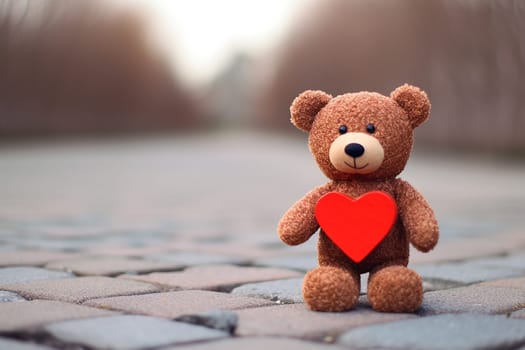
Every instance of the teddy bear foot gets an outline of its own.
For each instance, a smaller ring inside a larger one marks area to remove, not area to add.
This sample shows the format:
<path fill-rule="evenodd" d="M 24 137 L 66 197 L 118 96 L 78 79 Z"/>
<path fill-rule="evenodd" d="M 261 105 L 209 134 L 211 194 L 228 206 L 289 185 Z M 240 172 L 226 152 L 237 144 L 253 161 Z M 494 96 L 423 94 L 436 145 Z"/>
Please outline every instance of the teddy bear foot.
<path fill-rule="evenodd" d="M 327 266 L 322 266 L 311 271 L 306 274 L 303 285 L 303 297 L 308 307 L 314 311 L 335 312 L 347 310 L 351 309 L 356 303 L 358 299 L 360 290 L 360 281 L 358 275 L 347 270 L 335 267 Z"/>
<path fill-rule="evenodd" d="M 403 266 L 391 266 L 381 269 L 370 275 L 367 294 L 369 302 L 374 310 L 384 312 L 415 312 L 421 305 L 423 297 L 423 290 L 422 281 L 419 275 L 415 272 Z"/>

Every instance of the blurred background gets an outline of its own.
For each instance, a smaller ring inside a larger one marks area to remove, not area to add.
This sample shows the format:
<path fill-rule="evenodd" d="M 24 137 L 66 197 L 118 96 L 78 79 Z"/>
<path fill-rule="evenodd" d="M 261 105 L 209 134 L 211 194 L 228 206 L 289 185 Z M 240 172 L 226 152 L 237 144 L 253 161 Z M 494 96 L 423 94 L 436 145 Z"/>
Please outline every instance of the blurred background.
<path fill-rule="evenodd" d="M 250 129 L 295 132 L 289 123 L 288 108 L 294 97 L 304 89 L 322 89 L 334 95 L 350 91 L 369 90 L 386 94 L 405 82 L 420 86 L 429 93 L 433 106 L 431 121 L 417 131 L 418 144 L 436 149 L 461 149 L 522 155 L 525 150 L 525 107 L 525 1 L 426 0 L 368 1 L 345 0 L 189 1 L 122 1 L 0 0 L 0 137 L 8 140 L 46 137 L 227 129 Z"/>
<path fill-rule="evenodd" d="M 444 240 L 509 232 L 512 237 L 523 236 L 525 196 L 525 1 L 453 0 L 218 0 L 101 0 L 79 1 L 57 0 L 0 0 L 0 244 L 19 247 L 67 251 L 118 252 L 127 247 L 140 257 L 146 247 L 184 249 L 184 241 L 196 251 L 219 246 L 226 252 L 246 251 L 231 242 L 260 247 L 264 251 L 285 248 L 275 235 L 276 222 L 291 204 L 314 187 L 326 181 L 307 150 L 306 136 L 289 123 L 289 106 L 295 96 L 307 89 L 321 89 L 331 94 L 368 90 L 387 94 L 401 84 L 410 83 L 427 90 L 433 106 L 430 121 L 416 130 L 415 150 L 402 176 L 421 191 L 436 211 Z M 307 253 L 315 253 L 313 239 Z"/>

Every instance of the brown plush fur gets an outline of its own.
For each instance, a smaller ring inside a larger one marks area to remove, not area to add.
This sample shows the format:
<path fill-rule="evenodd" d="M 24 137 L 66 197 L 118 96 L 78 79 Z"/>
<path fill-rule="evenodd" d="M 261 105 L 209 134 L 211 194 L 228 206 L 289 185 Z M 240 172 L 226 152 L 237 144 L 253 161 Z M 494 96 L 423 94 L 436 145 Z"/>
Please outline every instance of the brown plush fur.
<path fill-rule="evenodd" d="M 359 274 L 351 270 L 330 266 L 321 266 L 306 274 L 303 285 L 303 293 L 304 299 L 311 309 L 317 311 L 332 311 L 330 312 L 343 311 L 352 308 L 357 302 L 360 292 L 360 281 Z"/>
<path fill-rule="evenodd" d="M 413 129 L 429 117 L 430 105 L 427 95 L 416 87 L 404 85 L 392 92 L 391 97 L 369 92 L 350 93 L 332 98 L 328 94 L 318 91 L 306 91 L 295 99 L 291 107 L 292 122 L 299 128 L 309 132 L 309 147 L 321 170 L 331 181 L 311 191 L 291 207 L 279 223 L 278 232 L 282 241 L 291 245 L 301 244 L 310 238 L 319 228 L 314 213 L 316 204 L 322 195 L 333 191 L 343 193 L 356 198 L 368 192 L 378 190 L 388 193 L 395 199 L 398 209 L 398 218 L 390 232 L 363 261 L 356 263 L 347 257 L 321 230 L 318 243 L 318 259 L 320 267 L 308 273 L 303 284 L 303 295 L 306 303 L 314 311 L 341 311 L 353 308 L 359 294 L 359 274 L 371 272 L 368 293 L 370 304 L 375 310 L 387 312 L 410 312 L 416 310 L 422 302 L 422 283 L 417 273 L 407 269 L 410 243 L 423 252 L 431 250 L 436 244 L 439 236 L 437 223 L 432 210 L 421 195 L 408 183 L 395 177 L 404 169 L 412 147 Z M 371 122 L 377 128 L 372 135 L 379 141 L 384 150 L 384 160 L 377 170 L 365 174 L 344 172 L 336 169 L 329 160 L 329 149 L 335 139 L 340 136 L 339 127 L 344 124 L 350 132 L 367 133 L 366 128 Z"/>
<path fill-rule="evenodd" d="M 418 309 L 421 304 L 423 297 L 423 291 L 421 279 L 417 273 L 403 266 L 390 266 L 376 270 L 370 274 L 368 286 L 368 300 L 374 309 L 386 312 L 412 312 Z"/>

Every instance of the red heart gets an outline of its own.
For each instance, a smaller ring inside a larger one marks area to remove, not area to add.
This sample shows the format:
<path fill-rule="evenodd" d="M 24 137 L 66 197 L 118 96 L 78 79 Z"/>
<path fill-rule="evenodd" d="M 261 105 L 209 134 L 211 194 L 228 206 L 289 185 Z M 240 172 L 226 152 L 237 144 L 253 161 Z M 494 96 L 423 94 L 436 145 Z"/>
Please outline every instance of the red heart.
<path fill-rule="evenodd" d="M 386 236 L 394 224 L 397 216 L 397 207 L 395 201 L 389 194 L 379 191 L 371 191 L 356 199 L 337 192 L 330 192 L 321 197 L 315 206 L 315 216 L 321 228 L 334 243 L 351 259 L 357 263 L 361 262 Z"/>

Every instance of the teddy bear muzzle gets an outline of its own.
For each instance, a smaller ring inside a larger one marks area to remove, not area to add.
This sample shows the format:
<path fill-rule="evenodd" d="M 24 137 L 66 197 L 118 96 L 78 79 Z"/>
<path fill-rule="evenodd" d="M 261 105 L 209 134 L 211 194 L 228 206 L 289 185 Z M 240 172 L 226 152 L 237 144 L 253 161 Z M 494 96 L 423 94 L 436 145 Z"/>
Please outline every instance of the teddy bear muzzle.
<path fill-rule="evenodd" d="M 329 150 L 329 159 L 333 166 L 338 170 L 345 173 L 354 174 L 369 174 L 379 169 L 384 159 L 384 150 L 378 139 L 368 134 L 357 132 L 350 132 L 337 137 L 332 143 Z"/>

